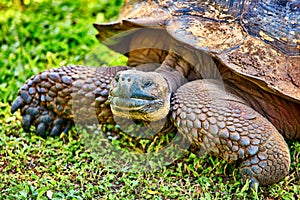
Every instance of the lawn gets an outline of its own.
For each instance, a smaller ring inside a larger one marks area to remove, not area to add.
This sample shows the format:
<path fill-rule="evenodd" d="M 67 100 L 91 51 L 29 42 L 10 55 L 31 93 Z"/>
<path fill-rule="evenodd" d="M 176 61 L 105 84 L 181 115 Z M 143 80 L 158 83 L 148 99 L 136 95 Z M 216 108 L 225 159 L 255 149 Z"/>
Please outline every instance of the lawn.
<path fill-rule="evenodd" d="M 67 0 L 22 0 L 1 0 L 0 5 L 0 103 L 0 199 L 300 199 L 300 142 L 289 142 L 292 162 L 289 176 L 278 183 L 265 187 L 261 187 L 255 191 L 249 189 L 249 183 L 243 184 L 235 164 L 227 164 L 223 161 L 206 155 L 200 158 L 194 154 L 187 151 L 179 158 L 169 164 L 153 170 L 119 170 L 129 166 L 134 168 L 134 163 L 139 161 L 135 156 L 148 152 L 159 151 L 174 135 L 173 133 L 155 137 L 155 141 L 133 138 L 122 133 L 117 137 L 118 127 L 108 126 L 101 129 L 93 127 L 94 133 L 102 133 L 106 136 L 101 139 L 102 143 L 95 147 L 105 146 L 107 148 L 103 154 L 95 154 L 95 148 L 85 144 L 85 130 L 75 128 L 67 133 L 53 138 L 49 137 L 45 138 L 34 135 L 34 127 L 28 134 L 22 130 L 20 112 L 12 115 L 10 111 L 11 104 L 17 94 L 18 90 L 27 79 L 33 75 L 44 70 L 70 64 L 99 66 L 106 65 L 121 65 L 126 63 L 126 58 L 110 50 L 96 40 L 94 36 L 96 32 L 91 23 L 115 20 L 122 3 L 120 0 L 81 0 L 77 1 Z M 88 135 L 90 141 L 99 134 Z"/>

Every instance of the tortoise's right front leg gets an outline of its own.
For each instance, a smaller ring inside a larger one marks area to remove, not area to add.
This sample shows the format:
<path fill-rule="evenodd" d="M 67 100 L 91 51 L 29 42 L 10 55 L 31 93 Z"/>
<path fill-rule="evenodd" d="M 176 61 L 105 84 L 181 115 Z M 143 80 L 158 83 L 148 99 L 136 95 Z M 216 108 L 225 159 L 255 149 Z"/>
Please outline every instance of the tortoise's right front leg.
<path fill-rule="evenodd" d="M 96 122 L 90 119 L 98 119 L 99 123 L 113 123 L 112 115 L 109 106 L 106 102 L 109 93 L 110 83 L 118 71 L 126 70 L 126 67 L 101 67 L 101 68 L 81 66 L 65 66 L 60 68 L 48 70 L 32 77 L 26 81 L 19 91 L 18 96 L 12 105 L 11 112 L 13 113 L 20 109 L 22 117 L 22 127 L 27 132 L 32 124 L 36 127 L 36 133 L 44 137 L 47 131 L 51 136 L 58 135 L 63 131 L 67 131 L 78 117 L 81 122 L 89 123 L 89 121 Z"/>

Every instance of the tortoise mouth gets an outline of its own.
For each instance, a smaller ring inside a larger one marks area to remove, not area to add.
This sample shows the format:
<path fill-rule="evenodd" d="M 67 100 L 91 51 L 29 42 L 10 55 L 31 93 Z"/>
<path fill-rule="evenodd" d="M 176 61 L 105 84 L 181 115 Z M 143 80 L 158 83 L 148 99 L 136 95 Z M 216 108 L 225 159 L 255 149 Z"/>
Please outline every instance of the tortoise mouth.
<path fill-rule="evenodd" d="M 160 99 L 154 99 L 156 98 L 150 99 L 130 98 L 114 97 L 110 97 L 110 103 L 111 109 L 114 115 L 120 117 L 146 121 L 153 121 L 161 118 L 161 116 L 165 115 L 166 109 L 168 109 L 168 106 L 166 106 L 166 102 Z"/>
<path fill-rule="evenodd" d="M 110 98 L 112 104 L 115 106 L 126 109 L 130 110 L 131 109 L 135 109 L 144 106 L 149 105 L 153 105 L 159 102 L 159 100 L 154 98 L 155 97 L 143 98 L 133 98 L 121 97 L 117 97 L 115 96 Z"/>
<path fill-rule="evenodd" d="M 129 112 L 136 112 L 145 114 L 146 113 L 152 113 L 156 111 L 155 109 L 158 109 L 164 105 L 163 101 L 153 97 L 141 98 L 128 98 L 118 97 L 114 96 L 116 97 L 110 97 L 110 102 L 112 109 L 117 111 L 124 112 L 128 111 Z"/>

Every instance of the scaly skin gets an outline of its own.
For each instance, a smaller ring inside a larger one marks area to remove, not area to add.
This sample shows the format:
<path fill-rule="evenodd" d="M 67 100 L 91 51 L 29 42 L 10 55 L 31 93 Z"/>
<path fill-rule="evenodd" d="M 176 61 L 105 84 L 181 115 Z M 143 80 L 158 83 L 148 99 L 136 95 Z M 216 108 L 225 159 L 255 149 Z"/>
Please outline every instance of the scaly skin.
<path fill-rule="evenodd" d="M 267 185 L 279 181 L 288 174 L 290 163 L 290 156 L 288 146 L 281 135 L 272 124 L 257 112 L 248 106 L 245 101 L 227 92 L 214 80 L 197 80 L 186 84 L 179 88 L 171 99 L 171 105 L 172 119 L 177 127 L 179 132 L 189 139 L 195 146 L 199 148 L 200 153 L 210 153 L 222 158 L 229 162 L 241 162 L 240 171 L 244 180 L 249 179 L 252 185 L 256 183 L 263 185 Z"/>
<path fill-rule="evenodd" d="M 200 152 L 206 152 L 211 153 L 229 162 L 241 162 L 240 171 L 244 180 L 250 179 L 252 184 L 268 185 L 278 181 L 288 174 L 290 163 L 289 151 L 286 143 L 275 127 L 265 118 L 253 109 L 242 99 L 228 92 L 215 80 L 206 79 L 189 82 L 177 89 L 171 99 L 171 118 L 180 133 L 189 140 L 192 145 L 198 148 Z M 67 131 L 77 116 L 87 123 L 93 123 L 93 113 L 97 118 L 99 123 L 114 123 L 110 105 L 114 107 L 115 101 L 107 102 L 111 81 L 115 76 L 122 80 L 113 83 L 121 84 L 119 89 L 125 89 L 128 93 L 124 94 L 126 98 L 130 98 L 130 108 L 137 111 L 140 106 L 139 102 L 145 101 L 152 105 L 166 97 L 170 92 L 154 92 L 157 91 L 170 91 L 168 85 L 174 82 L 173 70 L 168 74 L 166 70 L 161 70 L 163 78 L 157 79 L 155 72 L 150 76 L 143 72 L 129 70 L 116 76 L 118 71 L 128 70 L 127 67 L 98 68 L 72 66 L 49 70 L 37 75 L 28 80 L 21 89 L 18 97 L 12 105 L 12 113 L 21 108 L 24 129 L 28 130 L 31 125 L 36 126 L 36 132 L 43 136 L 48 130 L 51 136 L 58 135 L 63 131 Z M 124 102 L 125 110 L 121 117 L 132 114 L 126 109 L 126 105 Z M 119 92 L 114 93 L 114 98 L 125 92 Z M 147 110 L 139 114 L 144 115 Z M 167 84 L 162 84 L 164 80 Z M 162 118 L 166 116 L 161 114 Z M 152 111 L 151 106 L 149 112 Z"/>
<path fill-rule="evenodd" d="M 100 123 L 114 123 L 113 120 L 111 111 L 107 102 L 110 87 L 110 83 L 118 71 L 126 70 L 128 67 L 104 67 L 100 68 L 80 66 L 68 66 L 54 69 L 43 72 L 32 77 L 22 86 L 17 97 L 12 106 L 11 112 L 13 113 L 20 108 L 23 117 L 22 126 L 26 132 L 28 131 L 31 125 L 35 126 L 38 135 L 45 136 L 47 130 L 51 136 L 59 135 L 62 131 L 66 132 L 73 124 L 76 116 L 80 116 L 84 121 L 84 123 L 93 123 L 93 118 L 95 115 Z"/>

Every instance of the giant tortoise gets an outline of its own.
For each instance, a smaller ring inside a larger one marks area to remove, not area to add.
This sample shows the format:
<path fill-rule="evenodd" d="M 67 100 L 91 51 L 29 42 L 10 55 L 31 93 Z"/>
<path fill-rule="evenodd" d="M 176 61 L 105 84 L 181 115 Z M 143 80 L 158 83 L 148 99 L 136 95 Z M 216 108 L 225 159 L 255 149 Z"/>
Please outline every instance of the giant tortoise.
<path fill-rule="evenodd" d="M 287 175 L 290 167 L 290 156 L 288 146 L 284 139 L 291 140 L 300 140 L 300 31 L 299 25 L 300 7 L 299 1 L 289 0 L 200 0 L 196 1 L 176 0 L 130 0 L 125 2 L 118 20 L 114 22 L 94 25 L 99 32 L 96 38 L 112 49 L 128 56 L 127 66 L 105 67 L 67 66 L 48 70 L 32 77 L 22 86 L 17 97 L 12 106 L 12 114 L 20 108 L 23 117 L 22 124 L 24 130 L 29 130 L 31 125 L 35 125 L 37 134 L 44 136 L 48 133 L 53 136 L 69 129 L 77 116 L 87 121 L 90 117 L 84 105 L 90 104 L 94 107 L 99 123 L 115 123 L 114 116 L 121 118 L 129 118 L 147 124 L 166 118 L 173 123 L 167 123 L 169 127 L 175 127 L 190 143 L 201 151 L 210 153 L 228 161 L 240 163 L 240 171 L 244 180 L 250 180 L 252 184 L 267 185 L 279 181 Z M 74 115 L 74 104 L 81 111 L 81 115 Z"/>

